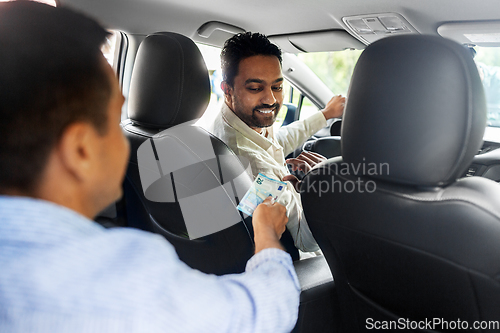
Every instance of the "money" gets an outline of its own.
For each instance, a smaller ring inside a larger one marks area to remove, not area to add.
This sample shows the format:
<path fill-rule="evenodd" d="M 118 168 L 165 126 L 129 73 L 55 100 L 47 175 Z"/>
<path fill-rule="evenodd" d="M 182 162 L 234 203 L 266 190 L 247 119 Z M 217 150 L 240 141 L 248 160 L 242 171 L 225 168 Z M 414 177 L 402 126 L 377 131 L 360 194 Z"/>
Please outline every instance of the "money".
<path fill-rule="evenodd" d="M 249 190 L 246 193 L 240 202 L 237 208 L 244 213 L 251 216 L 258 205 L 264 201 L 267 197 L 271 196 L 276 201 L 281 195 L 286 187 L 286 183 L 275 179 L 270 178 L 260 173 L 259 173 Z"/>

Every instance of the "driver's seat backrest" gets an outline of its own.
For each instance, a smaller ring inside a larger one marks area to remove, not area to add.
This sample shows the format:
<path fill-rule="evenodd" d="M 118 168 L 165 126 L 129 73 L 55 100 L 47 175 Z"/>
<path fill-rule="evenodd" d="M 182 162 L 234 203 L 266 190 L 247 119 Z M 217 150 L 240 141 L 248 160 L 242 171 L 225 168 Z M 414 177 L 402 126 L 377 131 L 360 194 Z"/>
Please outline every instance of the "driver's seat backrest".
<path fill-rule="evenodd" d="M 368 46 L 359 59 L 353 74 L 342 126 L 342 157 L 331 158 L 306 176 L 302 185 L 302 198 L 305 214 L 313 234 L 323 251 L 335 278 L 346 332 L 371 331 L 376 323 L 420 322 L 434 319 L 455 323 L 459 319 L 472 326 L 475 321 L 500 321 L 500 185 L 485 178 L 471 177 L 461 179 L 481 145 L 486 122 L 485 97 L 475 63 L 465 48 L 449 40 L 431 36 L 408 35 L 384 38 Z M 437 325 L 429 331 L 444 331 L 447 327 Z"/>
<path fill-rule="evenodd" d="M 254 253 L 252 222 L 236 210 L 236 204 L 252 182 L 244 167 L 228 147 L 221 141 L 201 128 L 193 125 L 193 121 L 201 116 L 208 104 L 210 96 L 210 84 L 207 70 L 201 54 L 196 45 L 187 37 L 174 33 L 157 33 L 147 37 L 140 45 L 132 74 L 128 108 L 129 119 L 123 123 L 123 130 L 131 145 L 131 154 L 124 184 L 124 192 L 128 225 L 161 234 L 175 247 L 180 258 L 190 266 L 207 273 L 222 274 L 243 272 L 247 261 Z M 211 233 L 210 220 L 217 217 L 228 223 Z"/>

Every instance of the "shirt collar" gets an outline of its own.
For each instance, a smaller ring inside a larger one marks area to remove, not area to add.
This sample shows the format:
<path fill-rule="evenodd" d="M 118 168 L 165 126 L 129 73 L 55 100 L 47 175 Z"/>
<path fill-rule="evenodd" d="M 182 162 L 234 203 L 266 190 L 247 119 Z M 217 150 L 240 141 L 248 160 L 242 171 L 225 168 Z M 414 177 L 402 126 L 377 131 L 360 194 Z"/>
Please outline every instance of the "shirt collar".
<path fill-rule="evenodd" d="M 274 135 L 272 126 L 266 128 L 267 132 L 267 137 L 261 135 L 251 128 L 238 117 L 229 107 L 226 103 L 223 103 L 221 110 L 222 116 L 225 122 L 228 124 L 242 135 L 250 140 L 262 148 L 262 149 L 267 150 L 274 144 Z"/>

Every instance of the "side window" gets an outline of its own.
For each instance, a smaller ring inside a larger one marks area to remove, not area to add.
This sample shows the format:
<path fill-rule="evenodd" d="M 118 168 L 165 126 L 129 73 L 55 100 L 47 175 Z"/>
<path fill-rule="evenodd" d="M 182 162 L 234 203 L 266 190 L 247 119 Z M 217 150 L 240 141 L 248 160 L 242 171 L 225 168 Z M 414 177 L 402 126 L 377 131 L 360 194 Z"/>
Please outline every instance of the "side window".
<path fill-rule="evenodd" d="M 305 63 L 326 85 L 334 94 L 339 94 L 346 95 L 349 87 L 350 81 L 353 71 L 358 59 L 362 52 L 362 50 L 342 50 L 344 51 L 325 52 L 301 53 L 296 56 Z"/>
<path fill-rule="evenodd" d="M 299 53 L 297 57 L 309 67 L 325 84 L 334 94 L 341 94 L 346 96 L 349 86 L 351 77 L 356 63 L 363 50 L 343 50 L 345 51 L 327 52 Z M 320 109 L 306 96 L 303 96 L 299 90 L 293 87 L 287 82 L 285 85 L 285 96 L 284 103 L 288 103 L 292 104 L 296 107 L 298 115 L 297 119 L 301 120 L 310 116 Z M 280 115 L 283 119 L 280 119 L 281 123 L 275 125 L 279 127 L 285 118 L 287 110 L 283 109 Z"/>
<path fill-rule="evenodd" d="M 492 127 L 500 127 L 500 48 L 496 47 L 474 47 L 473 54 L 484 89 L 487 105 L 487 126 Z"/>
<path fill-rule="evenodd" d="M 313 104 L 308 97 L 302 95 L 300 91 L 296 88 L 295 88 L 285 79 L 283 87 L 284 98 L 283 101 L 283 105 L 276 119 L 274 126 L 276 129 L 282 126 L 286 118 L 289 111 L 289 107 L 290 103 L 295 110 L 296 108 L 296 112 L 300 112 L 298 120 L 304 119 L 310 116 L 319 110 L 318 107 Z M 294 112 L 293 108 L 290 112 Z M 288 115 L 289 118 L 293 115 Z M 288 119 L 287 122 L 291 120 L 291 119 Z"/>
<path fill-rule="evenodd" d="M 293 104 L 293 103 L 290 99 L 290 97 L 292 93 L 292 87 L 289 82 L 285 79 L 283 82 L 283 94 L 284 98 L 283 100 L 283 104 L 275 120 L 275 122 L 273 126 L 275 129 L 279 129 L 282 125 L 285 120 L 286 114 L 287 116 L 288 109 L 286 104 Z"/>
<path fill-rule="evenodd" d="M 222 76 L 220 62 L 220 57 L 221 49 L 217 47 L 196 43 L 203 57 L 209 73 L 211 88 L 211 95 L 209 104 L 201 120 L 200 124 L 210 124 L 218 113 L 224 100 L 222 89 L 220 87 L 222 80 Z"/>
<path fill-rule="evenodd" d="M 309 98 L 305 97 L 304 97 L 300 111 L 299 120 L 305 119 L 306 118 L 310 116 L 319 111 L 319 108 L 312 103 Z"/>
<path fill-rule="evenodd" d="M 125 68 L 125 64 L 126 54 L 128 46 L 128 41 L 127 36 L 123 33 L 117 30 L 108 30 L 109 34 L 106 38 L 106 40 L 101 47 L 101 51 L 107 61 L 113 69 L 119 81 L 120 87 L 122 87 L 122 91 L 126 97 L 128 93 L 128 87 L 123 87 L 123 83 Z M 126 102 L 122 108 L 122 120 L 128 119 L 127 108 L 127 104 Z"/>
<path fill-rule="evenodd" d="M 101 50 L 104 56 L 108 62 L 113 68 L 116 72 L 117 68 L 117 62 L 119 47 L 118 48 L 120 34 L 118 31 L 114 30 L 109 30 L 110 35 L 108 35 L 105 42 L 101 48 Z"/>

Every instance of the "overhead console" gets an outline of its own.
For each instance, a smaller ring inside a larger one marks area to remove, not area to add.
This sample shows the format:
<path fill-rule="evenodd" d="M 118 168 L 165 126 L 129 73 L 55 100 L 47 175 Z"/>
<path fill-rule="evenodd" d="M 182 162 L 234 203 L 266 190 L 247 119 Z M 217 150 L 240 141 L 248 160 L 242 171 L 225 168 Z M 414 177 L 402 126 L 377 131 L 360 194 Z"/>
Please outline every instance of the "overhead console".
<path fill-rule="evenodd" d="M 367 45 L 377 40 L 382 38 L 399 34 L 418 33 L 418 32 L 402 15 L 395 13 L 382 13 L 380 14 L 368 14 L 342 17 L 342 20 L 350 32 L 354 36 L 362 42 Z"/>

